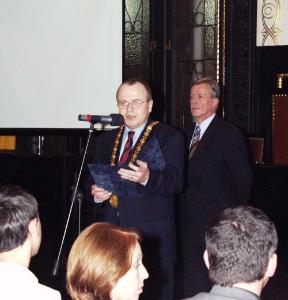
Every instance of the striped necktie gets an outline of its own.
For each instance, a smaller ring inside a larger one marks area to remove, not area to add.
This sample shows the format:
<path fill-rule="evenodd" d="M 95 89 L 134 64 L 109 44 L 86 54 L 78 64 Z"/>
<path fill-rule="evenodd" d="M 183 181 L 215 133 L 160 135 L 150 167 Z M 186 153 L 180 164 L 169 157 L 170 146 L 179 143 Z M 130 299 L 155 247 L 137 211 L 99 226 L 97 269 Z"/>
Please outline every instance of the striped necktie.
<path fill-rule="evenodd" d="M 200 140 L 200 136 L 201 130 L 199 125 L 197 124 L 194 131 L 191 144 L 189 150 L 189 158 L 190 160 Z"/>
<path fill-rule="evenodd" d="M 132 151 L 133 147 L 133 137 L 135 132 L 133 131 L 129 131 L 128 133 L 128 137 L 122 154 L 118 164 L 121 165 L 125 165 L 123 164 L 127 163 L 129 157 Z"/>

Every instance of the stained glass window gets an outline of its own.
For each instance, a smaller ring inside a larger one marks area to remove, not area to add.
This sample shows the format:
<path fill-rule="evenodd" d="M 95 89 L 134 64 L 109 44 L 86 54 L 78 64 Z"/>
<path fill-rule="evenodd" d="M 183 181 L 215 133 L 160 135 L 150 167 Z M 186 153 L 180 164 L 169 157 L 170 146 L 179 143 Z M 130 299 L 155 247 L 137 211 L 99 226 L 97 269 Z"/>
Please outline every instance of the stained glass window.
<path fill-rule="evenodd" d="M 124 78 L 133 77 L 139 77 L 149 81 L 149 50 L 150 30 L 149 25 L 150 17 L 150 5 L 149 0 L 126 0 L 124 10 L 125 10 L 124 31 Z"/>

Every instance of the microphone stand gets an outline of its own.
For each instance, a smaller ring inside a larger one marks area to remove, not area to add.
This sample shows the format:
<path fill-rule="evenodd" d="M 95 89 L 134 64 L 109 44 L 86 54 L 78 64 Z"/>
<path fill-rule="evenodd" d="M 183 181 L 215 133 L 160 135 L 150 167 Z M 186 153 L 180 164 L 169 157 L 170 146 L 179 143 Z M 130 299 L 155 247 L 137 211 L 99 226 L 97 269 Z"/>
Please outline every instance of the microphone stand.
<path fill-rule="evenodd" d="M 76 183 L 71 200 L 71 203 L 68 215 L 66 222 L 65 227 L 60 246 L 58 253 L 58 255 L 53 267 L 52 273 L 53 277 L 57 275 L 60 261 L 60 257 L 61 255 L 64 242 L 66 236 L 67 230 L 71 215 L 74 203 L 77 196 L 77 192 L 81 175 L 85 160 L 89 143 L 90 141 L 91 135 L 94 130 L 94 125 L 96 124 L 91 123 L 90 125 L 88 138 L 86 144 L 85 150 L 82 159 L 81 164 Z M 79 216 L 80 214 L 80 208 L 81 202 L 81 198 L 77 201 L 79 201 Z M 78 230 L 80 234 L 80 221 L 79 219 Z"/>

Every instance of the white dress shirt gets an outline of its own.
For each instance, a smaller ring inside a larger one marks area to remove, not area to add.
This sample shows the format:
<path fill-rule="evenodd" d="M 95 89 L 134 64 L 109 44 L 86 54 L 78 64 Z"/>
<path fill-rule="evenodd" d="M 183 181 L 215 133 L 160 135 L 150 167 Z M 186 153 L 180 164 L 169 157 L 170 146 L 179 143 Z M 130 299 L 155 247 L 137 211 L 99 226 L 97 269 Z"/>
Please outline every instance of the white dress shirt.
<path fill-rule="evenodd" d="M 39 283 L 37 277 L 27 268 L 21 265 L 13 263 L 7 262 L 0 262 L 0 299 L 3 300 L 53 300 L 61 300 L 61 294 L 57 291 L 53 289 Z"/>
<path fill-rule="evenodd" d="M 198 124 L 200 128 L 200 139 L 199 139 L 200 141 L 208 127 L 212 121 L 216 114 L 214 114 L 212 115 L 202 122 L 200 124 L 196 122 L 196 125 L 195 128 Z M 193 139 L 193 135 L 192 138 L 190 142 L 190 147 Z M 194 136 L 194 133 L 193 134 Z"/>

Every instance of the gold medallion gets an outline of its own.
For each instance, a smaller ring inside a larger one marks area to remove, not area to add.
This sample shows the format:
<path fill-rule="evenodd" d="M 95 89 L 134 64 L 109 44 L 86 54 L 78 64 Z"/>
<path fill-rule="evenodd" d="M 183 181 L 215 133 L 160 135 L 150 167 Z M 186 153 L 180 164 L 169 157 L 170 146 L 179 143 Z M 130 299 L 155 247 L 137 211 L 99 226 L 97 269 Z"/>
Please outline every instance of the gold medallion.
<path fill-rule="evenodd" d="M 113 208 L 117 208 L 118 206 L 118 196 L 114 194 L 110 197 L 109 201 L 110 203 L 110 204 Z"/>

